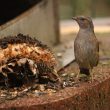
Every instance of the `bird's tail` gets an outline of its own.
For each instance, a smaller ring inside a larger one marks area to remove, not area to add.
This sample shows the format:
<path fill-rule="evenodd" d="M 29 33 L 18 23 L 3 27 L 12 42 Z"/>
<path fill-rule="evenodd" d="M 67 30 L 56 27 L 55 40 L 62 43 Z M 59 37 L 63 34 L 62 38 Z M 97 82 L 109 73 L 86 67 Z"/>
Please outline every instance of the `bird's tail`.
<path fill-rule="evenodd" d="M 80 67 L 80 72 L 81 74 L 90 75 L 90 73 L 89 69 L 81 68 Z"/>

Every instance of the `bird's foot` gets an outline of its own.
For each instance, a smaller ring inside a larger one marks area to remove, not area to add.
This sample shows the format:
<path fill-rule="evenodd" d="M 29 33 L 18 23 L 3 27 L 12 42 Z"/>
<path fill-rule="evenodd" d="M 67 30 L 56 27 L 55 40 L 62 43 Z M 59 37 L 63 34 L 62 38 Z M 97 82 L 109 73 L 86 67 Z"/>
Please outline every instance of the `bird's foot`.
<path fill-rule="evenodd" d="M 93 74 L 92 73 L 90 79 L 92 83 L 94 80 Z"/>

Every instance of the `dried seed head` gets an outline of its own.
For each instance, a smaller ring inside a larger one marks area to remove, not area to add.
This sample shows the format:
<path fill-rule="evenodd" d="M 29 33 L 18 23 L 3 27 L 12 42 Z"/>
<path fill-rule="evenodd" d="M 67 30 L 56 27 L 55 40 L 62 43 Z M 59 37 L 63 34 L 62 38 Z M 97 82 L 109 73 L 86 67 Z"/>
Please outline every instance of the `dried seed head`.
<path fill-rule="evenodd" d="M 58 76 L 56 72 L 56 74 L 54 74 L 56 63 L 56 61 L 53 54 L 47 46 L 43 44 L 39 41 L 34 38 L 28 37 L 30 36 L 25 36 L 21 34 L 16 35 L 18 36 L 10 36 L 0 39 L 0 73 L 3 74 L 4 78 L 4 82 L 9 82 L 8 86 L 9 85 L 14 86 L 18 85 L 18 87 L 20 82 L 20 85 L 24 84 L 27 82 L 34 82 L 35 80 L 39 80 L 39 82 L 46 82 L 44 81 L 45 79 L 48 81 L 56 81 L 58 80 Z"/>

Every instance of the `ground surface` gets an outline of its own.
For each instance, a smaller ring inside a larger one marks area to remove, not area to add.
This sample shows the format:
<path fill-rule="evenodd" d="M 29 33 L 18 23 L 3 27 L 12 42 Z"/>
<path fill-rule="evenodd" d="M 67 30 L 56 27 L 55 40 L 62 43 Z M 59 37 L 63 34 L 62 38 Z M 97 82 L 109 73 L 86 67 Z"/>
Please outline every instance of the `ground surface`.
<path fill-rule="evenodd" d="M 56 94 L 58 93 L 59 95 L 60 91 L 66 90 L 64 89 L 72 87 L 79 88 L 84 83 L 93 83 L 94 81 L 97 82 L 101 82 L 103 80 L 108 78 L 109 76 L 110 78 L 110 61 L 108 61 L 107 60 L 106 65 L 102 60 L 99 65 L 93 69 L 92 73 L 91 74 L 93 77 L 93 79 L 90 78 L 92 77 L 86 78 L 87 77 L 79 78 L 78 77 L 79 70 L 78 67 L 76 63 L 71 64 L 70 66 L 59 72 L 59 74 L 62 80 L 62 84 L 61 85 L 57 84 L 48 84 L 42 85 L 36 84 L 32 86 L 34 87 L 27 87 L 25 86 L 20 88 L 8 89 L 6 90 L 1 88 L 0 93 L 0 101 L 1 105 L 3 102 L 4 104 L 7 103 L 7 104 L 14 101 L 23 99 L 24 98 L 38 98 L 42 97 L 42 98 L 48 95 L 49 96 L 53 96 L 51 95 Z"/>

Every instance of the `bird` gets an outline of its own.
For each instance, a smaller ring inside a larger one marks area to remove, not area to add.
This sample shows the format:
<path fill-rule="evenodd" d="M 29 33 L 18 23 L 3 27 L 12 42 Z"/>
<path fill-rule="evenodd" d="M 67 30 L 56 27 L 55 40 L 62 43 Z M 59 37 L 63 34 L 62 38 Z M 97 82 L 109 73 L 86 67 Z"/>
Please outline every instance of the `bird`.
<path fill-rule="evenodd" d="M 94 31 L 94 27 L 91 17 L 79 16 L 71 18 L 74 20 L 78 23 L 79 27 L 79 31 L 75 39 L 74 44 L 74 51 L 76 63 L 78 64 L 80 71 L 79 76 L 83 75 L 86 76 L 91 76 L 93 79 L 93 76 L 89 73 L 92 71 L 93 67 L 97 66 L 99 61 L 99 43 L 97 39 Z"/>

